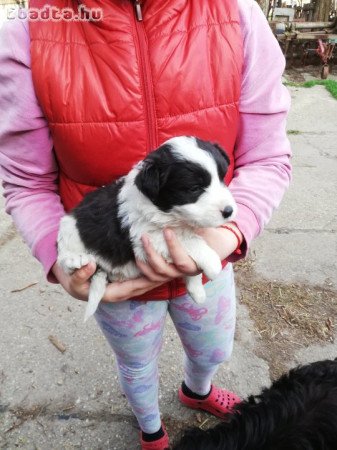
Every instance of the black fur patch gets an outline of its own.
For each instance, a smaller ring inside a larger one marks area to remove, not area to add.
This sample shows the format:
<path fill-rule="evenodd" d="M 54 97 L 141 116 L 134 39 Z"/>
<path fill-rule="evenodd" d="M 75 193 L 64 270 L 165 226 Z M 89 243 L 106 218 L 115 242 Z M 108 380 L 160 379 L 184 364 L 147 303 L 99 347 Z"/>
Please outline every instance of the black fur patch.
<path fill-rule="evenodd" d="M 260 395 L 251 397 L 236 407 L 236 412 L 227 415 L 222 423 L 213 428 L 206 431 L 196 428 L 186 431 L 181 441 L 174 446 L 174 450 L 337 450 L 337 360 L 333 361 L 328 360 L 314 363 L 291 370 L 289 374 L 284 375 L 269 388 L 264 389 Z"/>
<path fill-rule="evenodd" d="M 121 227 L 120 220 L 117 215 L 118 211 L 117 198 L 118 194 L 124 183 L 122 179 L 98 189 L 86 195 L 82 201 L 77 207 L 73 209 L 72 214 L 75 218 L 77 222 L 77 227 L 82 241 L 86 248 L 94 254 L 98 254 L 115 266 L 123 265 L 134 259 L 134 254 L 132 248 L 129 234 L 129 230 Z"/>
<path fill-rule="evenodd" d="M 211 184 L 211 174 L 203 167 L 197 163 L 179 159 L 172 153 L 170 144 L 164 144 L 157 151 L 150 154 L 144 161 L 144 167 L 135 179 L 135 183 L 139 190 L 151 200 L 157 207 L 163 211 L 168 212 L 175 206 L 198 202 L 197 201 L 204 191 Z"/>
<path fill-rule="evenodd" d="M 197 143 L 199 147 L 210 154 L 213 158 L 217 166 L 219 178 L 222 182 L 227 172 L 230 162 L 228 155 L 226 153 L 218 144 L 196 138 Z"/>

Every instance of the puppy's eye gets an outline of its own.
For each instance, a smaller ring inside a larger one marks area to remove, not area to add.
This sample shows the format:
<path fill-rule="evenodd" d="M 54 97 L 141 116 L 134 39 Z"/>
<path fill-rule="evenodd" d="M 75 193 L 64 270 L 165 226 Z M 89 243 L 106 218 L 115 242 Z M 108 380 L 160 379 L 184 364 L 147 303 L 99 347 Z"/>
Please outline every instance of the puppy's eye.
<path fill-rule="evenodd" d="M 199 186 L 195 185 L 197 186 L 193 186 L 188 189 L 191 193 L 199 193 L 203 191 L 203 189 Z"/>

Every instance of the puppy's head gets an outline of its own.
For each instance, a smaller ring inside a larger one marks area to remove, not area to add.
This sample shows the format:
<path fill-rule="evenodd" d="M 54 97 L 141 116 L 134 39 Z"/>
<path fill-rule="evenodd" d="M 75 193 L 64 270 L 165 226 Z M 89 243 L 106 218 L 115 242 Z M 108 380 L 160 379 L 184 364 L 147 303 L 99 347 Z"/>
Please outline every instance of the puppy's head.
<path fill-rule="evenodd" d="M 140 166 L 140 170 L 135 179 L 136 186 L 157 208 L 166 213 L 179 222 L 182 222 L 194 227 L 217 227 L 229 220 L 233 220 L 236 213 L 236 204 L 229 190 L 224 184 L 224 180 L 229 164 L 229 159 L 226 154 L 218 145 L 192 137 L 183 136 L 170 139 L 147 157 Z"/>

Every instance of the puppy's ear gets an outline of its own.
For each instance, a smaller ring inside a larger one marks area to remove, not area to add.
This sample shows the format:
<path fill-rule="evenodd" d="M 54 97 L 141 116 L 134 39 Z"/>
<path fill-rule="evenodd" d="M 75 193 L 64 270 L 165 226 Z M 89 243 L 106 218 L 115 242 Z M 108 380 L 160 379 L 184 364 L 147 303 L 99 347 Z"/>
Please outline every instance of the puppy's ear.
<path fill-rule="evenodd" d="M 230 164 L 230 160 L 227 154 L 223 148 L 219 145 L 215 143 L 213 145 L 216 150 L 216 154 L 215 159 L 217 166 L 218 172 L 220 179 L 224 178 L 228 170 L 228 168 Z"/>
<path fill-rule="evenodd" d="M 226 152 L 220 145 L 215 143 L 214 145 L 216 149 L 217 148 L 221 155 L 225 160 L 228 166 L 230 164 L 230 160 Z"/>
<path fill-rule="evenodd" d="M 144 163 L 142 168 L 138 174 L 135 179 L 135 183 L 138 189 L 153 202 L 157 199 L 159 193 L 160 187 L 160 173 L 158 165 L 153 161 L 148 161 Z"/>

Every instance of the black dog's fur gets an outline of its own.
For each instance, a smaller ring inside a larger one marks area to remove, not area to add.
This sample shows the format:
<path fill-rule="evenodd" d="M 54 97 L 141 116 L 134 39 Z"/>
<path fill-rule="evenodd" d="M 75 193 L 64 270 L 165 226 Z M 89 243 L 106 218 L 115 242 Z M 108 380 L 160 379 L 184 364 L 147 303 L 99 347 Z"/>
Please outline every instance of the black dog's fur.
<path fill-rule="evenodd" d="M 337 360 L 317 362 L 291 370 L 289 374 L 284 375 L 269 388 L 265 388 L 259 396 L 252 396 L 236 407 L 236 411 L 227 416 L 225 421 L 213 428 L 206 431 L 195 428 L 186 431 L 181 441 L 175 446 L 173 450 L 337 450 Z"/>

